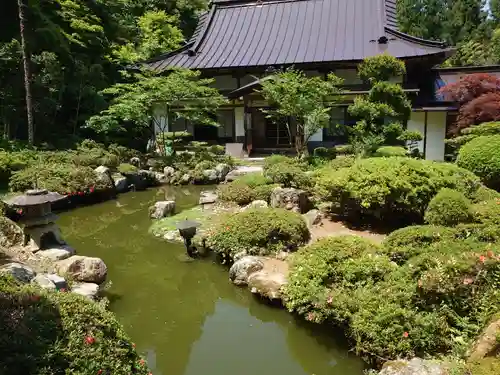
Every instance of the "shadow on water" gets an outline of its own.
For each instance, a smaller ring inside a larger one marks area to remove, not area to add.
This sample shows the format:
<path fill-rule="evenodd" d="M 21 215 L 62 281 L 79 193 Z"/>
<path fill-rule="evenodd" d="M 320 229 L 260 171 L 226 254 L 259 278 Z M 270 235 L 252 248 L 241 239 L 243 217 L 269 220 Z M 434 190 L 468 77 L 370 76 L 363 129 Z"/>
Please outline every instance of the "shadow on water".
<path fill-rule="evenodd" d="M 157 200 L 175 198 L 178 211 L 197 205 L 200 187 L 184 188 L 163 188 L 141 192 L 135 192 L 120 196 L 116 202 L 112 201 L 62 214 L 59 222 L 65 238 L 80 254 L 100 257 L 106 262 L 111 285 L 108 294 L 111 310 L 115 312 L 128 333 L 146 357 L 155 375 L 215 375 L 234 373 L 241 375 L 305 375 L 309 374 L 362 375 L 364 367 L 362 361 L 348 353 L 347 349 L 318 330 L 311 330 L 309 326 L 297 323 L 293 316 L 282 310 L 261 303 L 246 290 L 234 287 L 228 280 L 227 270 L 209 259 L 184 262 L 185 250 L 183 245 L 167 243 L 147 234 L 151 222 L 148 217 L 148 207 Z"/>

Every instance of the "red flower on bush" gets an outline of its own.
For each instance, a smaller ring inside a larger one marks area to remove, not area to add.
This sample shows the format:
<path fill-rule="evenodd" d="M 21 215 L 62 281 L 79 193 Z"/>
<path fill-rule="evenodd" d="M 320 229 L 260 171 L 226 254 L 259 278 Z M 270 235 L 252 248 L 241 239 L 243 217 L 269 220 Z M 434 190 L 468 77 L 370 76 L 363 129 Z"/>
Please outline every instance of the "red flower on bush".
<path fill-rule="evenodd" d="M 486 261 L 486 257 L 483 255 L 482 254 L 479 258 L 480 262 L 483 263 Z"/>
<path fill-rule="evenodd" d="M 31 300 L 35 302 L 40 300 L 40 296 L 36 295 L 33 295 L 31 298 Z"/>
<path fill-rule="evenodd" d="M 140 359 L 139 362 L 140 365 L 143 366 L 145 365 L 145 360 L 144 359 Z"/>
<path fill-rule="evenodd" d="M 403 335 L 404 338 L 408 338 L 409 337 L 409 333 L 408 332 L 404 332 Z"/>
<path fill-rule="evenodd" d="M 94 191 L 94 187 L 92 187 L 89 189 L 90 193 L 93 193 Z"/>
<path fill-rule="evenodd" d="M 132 347 L 135 348 L 136 346 L 136 344 L 134 343 L 132 343 Z"/>
<path fill-rule="evenodd" d="M 65 288 L 62 288 L 58 290 L 63 293 L 67 291 L 66 290 Z"/>
<path fill-rule="evenodd" d="M 101 375 L 103 372 L 103 371 L 101 368 L 99 371 L 98 369 L 97 375 Z"/>
<path fill-rule="evenodd" d="M 92 336 L 88 336 L 85 338 L 85 342 L 87 345 L 91 345 L 95 343 L 95 338 L 91 337 Z"/>

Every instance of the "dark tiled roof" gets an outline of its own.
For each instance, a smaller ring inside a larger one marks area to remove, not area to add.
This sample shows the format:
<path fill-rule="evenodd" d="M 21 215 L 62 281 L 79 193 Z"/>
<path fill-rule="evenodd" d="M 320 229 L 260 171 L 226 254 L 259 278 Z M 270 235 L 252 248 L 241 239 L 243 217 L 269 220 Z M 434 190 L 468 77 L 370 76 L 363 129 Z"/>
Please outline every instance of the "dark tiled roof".
<path fill-rule="evenodd" d="M 152 69 L 161 71 L 170 67 L 179 67 L 197 69 L 209 69 L 317 63 L 343 61 L 356 61 L 385 52 L 400 58 L 407 58 L 444 53 L 442 43 L 426 41 L 408 36 L 397 31 L 395 0 L 265 0 L 261 1 L 239 0 L 214 0 L 210 11 L 202 16 L 194 38 L 182 50 L 153 59 L 145 63 Z M 378 39 L 383 36 L 388 38 L 388 44 L 378 44 Z"/>

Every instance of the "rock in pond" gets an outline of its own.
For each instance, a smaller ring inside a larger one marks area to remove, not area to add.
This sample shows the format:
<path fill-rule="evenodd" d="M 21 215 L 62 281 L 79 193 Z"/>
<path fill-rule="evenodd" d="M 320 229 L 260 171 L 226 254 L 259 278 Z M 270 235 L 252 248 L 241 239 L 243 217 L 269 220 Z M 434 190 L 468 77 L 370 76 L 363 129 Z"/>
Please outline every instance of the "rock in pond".
<path fill-rule="evenodd" d="M 159 184 L 167 184 L 169 183 L 169 179 L 165 174 L 157 172 L 155 172 L 155 179 L 158 185 Z"/>
<path fill-rule="evenodd" d="M 305 191 L 293 188 L 285 188 L 277 187 L 272 191 L 271 196 L 271 207 L 276 208 L 284 208 L 288 210 L 300 213 L 306 212 L 308 204 L 308 198 Z"/>
<path fill-rule="evenodd" d="M 25 283 L 29 283 L 35 277 L 36 273 L 29 267 L 25 265 L 18 263 L 8 263 L 0 268 L 0 274 L 5 274 L 10 275 L 19 281 Z"/>
<path fill-rule="evenodd" d="M 240 286 L 247 285 L 249 276 L 253 273 L 259 271 L 263 269 L 264 265 L 261 260 L 257 257 L 251 256 L 247 256 L 240 259 L 234 263 L 230 269 L 229 274 L 230 280 L 236 285 Z"/>
<path fill-rule="evenodd" d="M 72 287 L 71 291 L 76 294 L 82 295 L 83 296 L 91 300 L 95 300 L 99 292 L 99 285 L 98 285 L 94 283 L 75 283 Z"/>
<path fill-rule="evenodd" d="M 169 166 L 168 166 L 164 168 L 164 174 L 167 178 L 171 178 L 175 173 L 175 169 L 173 167 Z"/>
<path fill-rule="evenodd" d="M 180 179 L 180 184 L 185 185 L 189 184 L 191 182 L 192 178 L 192 177 L 189 173 L 184 173 Z"/>
<path fill-rule="evenodd" d="M 398 360 L 392 361 L 385 363 L 379 375 L 447 375 L 447 371 L 444 365 L 434 361 L 425 360 L 418 358 L 414 358 L 410 361 L 402 360 Z"/>
<path fill-rule="evenodd" d="M 113 181 L 111 172 L 109 168 L 101 165 L 94 170 L 97 175 L 99 179 L 99 181 L 103 182 L 108 186 L 112 186 Z"/>
<path fill-rule="evenodd" d="M 129 187 L 129 185 L 126 177 L 121 175 L 115 175 L 113 177 L 115 188 L 118 193 L 123 193 L 128 191 Z"/>
<path fill-rule="evenodd" d="M 284 274 L 276 272 L 259 271 L 251 274 L 248 278 L 248 286 L 252 293 L 261 295 L 272 300 L 281 299 L 282 295 L 281 290 L 284 285 L 286 285 L 287 281 L 286 277 Z"/>
<path fill-rule="evenodd" d="M 216 172 L 217 172 L 217 176 L 220 181 L 223 181 L 231 170 L 231 167 L 228 165 L 223 163 L 219 163 L 215 168 Z"/>
<path fill-rule="evenodd" d="M 215 203 L 217 201 L 218 197 L 217 193 L 214 191 L 202 191 L 200 194 L 199 203 L 200 205 L 211 204 Z"/>
<path fill-rule="evenodd" d="M 59 246 L 61 247 L 42 250 L 41 250 L 36 254 L 38 255 L 53 262 L 63 260 L 68 258 L 76 254 L 75 250 L 72 248 L 68 246 Z"/>
<path fill-rule="evenodd" d="M 218 182 L 218 175 L 216 170 L 214 169 L 203 170 L 203 175 L 206 183 L 210 184 L 214 184 Z"/>
<path fill-rule="evenodd" d="M 102 259 L 82 256 L 73 256 L 65 260 L 60 261 L 55 264 L 57 270 L 59 274 L 71 276 L 76 281 L 101 284 L 105 281 L 107 274 L 107 267 Z"/>
<path fill-rule="evenodd" d="M 48 277 L 49 276 L 44 274 L 40 274 L 34 277 L 31 281 L 32 284 L 35 284 L 39 286 L 44 289 L 52 290 L 56 290 L 56 286 L 54 282 Z"/>
<path fill-rule="evenodd" d="M 268 204 L 266 201 L 262 200 L 255 200 L 246 206 L 241 209 L 241 211 L 244 211 L 249 209 L 264 208 L 268 208 Z"/>
<path fill-rule="evenodd" d="M 175 201 L 159 201 L 161 202 L 156 202 L 154 206 L 150 207 L 149 211 L 150 217 L 150 218 L 155 219 L 161 219 L 165 217 L 173 215 L 175 211 Z"/>

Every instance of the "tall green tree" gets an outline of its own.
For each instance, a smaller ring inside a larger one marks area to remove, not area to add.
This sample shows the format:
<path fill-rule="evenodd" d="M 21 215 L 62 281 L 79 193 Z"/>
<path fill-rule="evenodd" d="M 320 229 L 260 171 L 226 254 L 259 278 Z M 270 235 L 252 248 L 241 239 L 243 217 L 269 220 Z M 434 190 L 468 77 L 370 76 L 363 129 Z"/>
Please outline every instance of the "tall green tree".
<path fill-rule="evenodd" d="M 312 135 L 327 125 L 330 118 L 329 112 L 332 105 L 341 100 L 340 93 L 340 86 L 344 81 L 331 73 L 325 81 L 319 77 L 307 77 L 303 72 L 296 70 L 288 70 L 269 77 L 263 81 L 261 94 L 276 109 L 264 111 L 268 116 L 277 120 L 285 119 L 291 135 L 289 119 L 293 119 L 296 126 L 295 141 L 296 150 L 298 155 L 304 155 L 307 151 L 307 144 Z"/>

